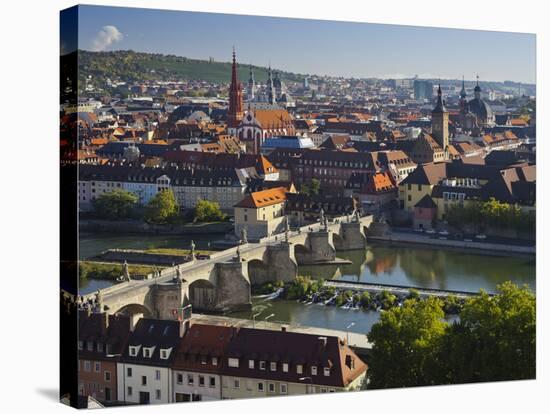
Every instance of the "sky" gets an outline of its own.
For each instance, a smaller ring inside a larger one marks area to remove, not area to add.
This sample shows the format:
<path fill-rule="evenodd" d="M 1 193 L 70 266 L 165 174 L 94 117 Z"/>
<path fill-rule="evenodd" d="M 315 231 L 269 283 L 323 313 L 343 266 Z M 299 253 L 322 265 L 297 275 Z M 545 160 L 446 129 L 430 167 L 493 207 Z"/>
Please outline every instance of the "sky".
<path fill-rule="evenodd" d="M 477 74 L 482 81 L 500 81 L 509 80 L 526 83 L 536 83 L 535 35 L 513 33 L 328 21 L 159 10 L 94 6 L 79 6 L 79 48 L 87 50 L 129 50 L 177 55 L 200 59 L 213 58 L 218 61 L 229 61 L 235 45 L 238 63 L 265 66 L 271 64 L 273 68 L 299 73 L 352 77 L 404 78 L 417 75 L 422 78 L 460 79 L 475 80 Z M 62 41 L 62 50 L 70 47 Z"/>

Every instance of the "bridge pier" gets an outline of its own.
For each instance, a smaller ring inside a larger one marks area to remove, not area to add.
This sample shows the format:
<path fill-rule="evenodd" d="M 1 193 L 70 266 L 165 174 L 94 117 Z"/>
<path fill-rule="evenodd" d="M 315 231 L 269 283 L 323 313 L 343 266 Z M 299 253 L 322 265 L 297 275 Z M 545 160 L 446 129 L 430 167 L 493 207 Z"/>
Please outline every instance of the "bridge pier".
<path fill-rule="evenodd" d="M 336 250 L 333 243 L 332 233 L 329 231 L 319 230 L 321 231 L 308 233 L 306 241 L 306 248 L 307 252 L 303 252 L 296 254 L 296 258 L 299 264 L 313 264 L 321 262 L 328 262 L 336 260 Z"/>
<path fill-rule="evenodd" d="M 341 250 L 355 250 L 364 249 L 367 244 L 366 236 L 364 232 L 364 228 L 361 222 L 354 221 L 349 223 L 341 223 L 339 236 L 340 235 L 342 242 Z"/>
<path fill-rule="evenodd" d="M 232 260 L 234 261 L 221 262 L 216 264 L 216 285 L 214 311 L 219 311 L 243 309 L 247 309 L 251 307 L 251 286 L 248 271 L 248 263 L 245 259 Z"/>

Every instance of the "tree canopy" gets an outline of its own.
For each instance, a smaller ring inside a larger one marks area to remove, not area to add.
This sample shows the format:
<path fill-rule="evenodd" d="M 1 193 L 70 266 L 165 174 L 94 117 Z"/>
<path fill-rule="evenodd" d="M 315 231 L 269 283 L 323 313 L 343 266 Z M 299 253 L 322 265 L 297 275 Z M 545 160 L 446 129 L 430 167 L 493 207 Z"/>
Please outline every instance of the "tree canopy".
<path fill-rule="evenodd" d="M 308 185 L 305 183 L 301 185 L 300 192 L 307 195 L 318 195 L 320 191 L 320 186 L 321 188 L 320 181 L 317 179 L 313 178 Z"/>
<path fill-rule="evenodd" d="M 164 190 L 159 192 L 151 199 L 146 207 L 144 218 L 146 222 L 157 224 L 165 224 L 173 221 L 179 214 L 179 207 L 172 190 Z"/>
<path fill-rule="evenodd" d="M 220 208 L 219 203 L 206 200 L 199 200 L 195 206 L 194 217 L 195 222 L 210 222 L 223 221 L 226 219 L 226 215 L 222 212 Z"/>
<path fill-rule="evenodd" d="M 369 338 L 373 345 L 368 374 L 371 388 L 383 388 L 522 379 L 534 378 L 536 371 L 536 316 L 535 295 L 526 287 L 519 287 L 509 282 L 498 286 L 499 294 L 492 296 L 483 291 L 478 295 L 467 300 L 459 314 L 460 319 L 452 324 L 445 323 L 442 300 L 431 298 L 426 300 L 408 299 L 401 308 L 394 308 L 382 313 L 380 320 L 372 328 Z"/>
<path fill-rule="evenodd" d="M 97 215 L 102 218 L 109 219 L 116 219 L 129 218 L 137 205 L 138 197 L 131 193 L 120 189 L 116 189 L 110 192 L 101 194 L 93 202 L 93 207 Z"/>

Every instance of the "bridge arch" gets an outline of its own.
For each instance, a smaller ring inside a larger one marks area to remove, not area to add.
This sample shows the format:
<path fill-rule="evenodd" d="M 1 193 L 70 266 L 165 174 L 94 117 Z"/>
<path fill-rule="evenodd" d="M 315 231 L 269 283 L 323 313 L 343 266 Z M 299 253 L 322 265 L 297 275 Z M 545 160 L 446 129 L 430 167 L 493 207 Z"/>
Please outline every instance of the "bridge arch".
<path fill-rule="evenodd" d="M 192 282 L 189 286 L 189 299 L 194 309 L 203 310 L 209 310 L 213 309 L 215 305 L 216 295 L 216 290 L 215 285 L 208 280 L 204 279 L 199 279 Z"/>
<path fill-rule="evenodd" d="M 116 313 L 131 316 L 138 314 L 142 314 L 145 318 L 151 318 L 155 316 L 153 311 L 152 311 L 146 306 L 142 304 L 135 303 L 131 303 L 126 305 L 119 309 Z"/>
<path fill-rule="evenodd" d="M 259 259 L 253 259 L 248 261 L 248 274 L 251 285 L 260 285 L 270 280 L 269 266 L 263 260 Z"/>

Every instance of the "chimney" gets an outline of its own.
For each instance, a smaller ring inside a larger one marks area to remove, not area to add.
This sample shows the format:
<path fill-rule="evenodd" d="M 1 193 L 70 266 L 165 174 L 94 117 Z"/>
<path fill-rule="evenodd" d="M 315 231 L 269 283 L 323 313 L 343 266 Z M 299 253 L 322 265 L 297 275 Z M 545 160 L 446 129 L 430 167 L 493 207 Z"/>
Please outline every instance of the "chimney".
<path fill-rule="evenodd" d="M 184 321 L 180 321 L 179 328 L 179 335 L 181 339 L 186 333 L 189 329 L 190 325 L 190 321 L 188 320 L 182 320 Z"/>
<path fill-rule="evenodd" d="M 283 325 L 282 327 L 281 325 L 281 331 L 283 332 L 287 332 L 287 327 Z"/>
<path fill-rule="evenodd" d="M 109 324 L 109 314 L 106 312 L 104 312 L 100 314 L 101 322 L 100 326 L 101 332 L 102 335 L 106 335 L 108 330 Z"/>
<path fill-rule="evenodd" d="M 143 314 L 141 313 L 135 313 L 137 314 L 132 314 L 130 317 L 130 331 L 133 332 L 137 323 L 143 316 Z"/>

